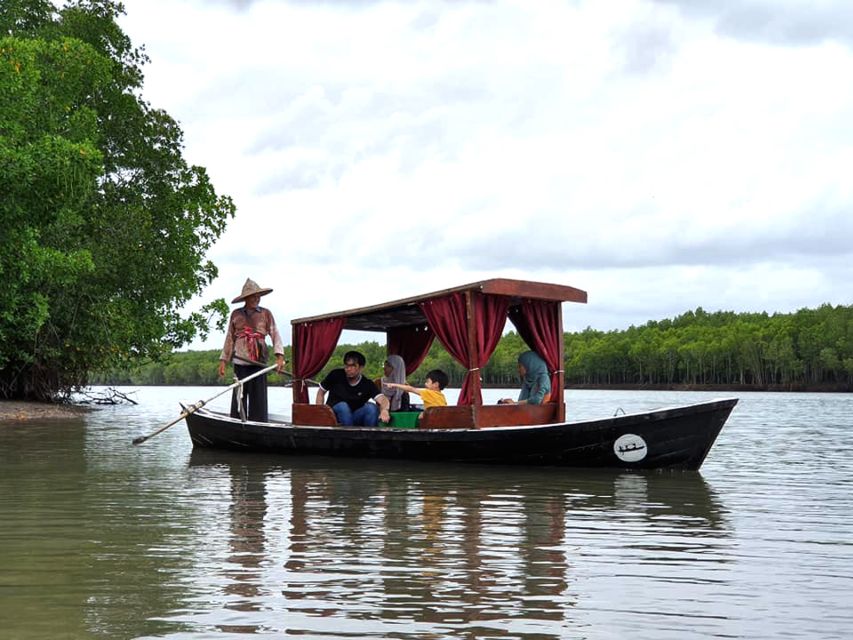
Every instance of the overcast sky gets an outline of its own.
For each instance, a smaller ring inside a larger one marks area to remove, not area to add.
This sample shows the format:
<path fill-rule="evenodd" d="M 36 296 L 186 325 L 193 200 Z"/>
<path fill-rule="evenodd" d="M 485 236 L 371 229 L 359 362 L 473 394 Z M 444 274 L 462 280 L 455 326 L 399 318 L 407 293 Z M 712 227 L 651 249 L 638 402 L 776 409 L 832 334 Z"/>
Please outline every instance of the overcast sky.
<path fill-rule="evenodd" d="M 289 343 L 291 319 L 377 303 L 497 276 L 568 284 L 589 291 L 588 305 L 564 304 L 565 329 L 620 329 L 678 315 L 690 309 L 783 312 L 826 304 L 852 304 L 853 260 L 853 4 L 846 0 L 634 0 L 357 2 L 258 0 L 123 0 L 128 13 L 120 23 L 136 45 L 143 45 L 151 59 L 145 70 L 144 98 L 177 119 L 185 134 L 187 161 L 207 168 L 218 192 L 232 196 L 239 211 L 210 255 L 221 274 L 191 308 L 218 297 L 234 298 L 247 277 L 276 290 L 265 299 Z M 221 333 L 190 348 L 220 348 Z"/>

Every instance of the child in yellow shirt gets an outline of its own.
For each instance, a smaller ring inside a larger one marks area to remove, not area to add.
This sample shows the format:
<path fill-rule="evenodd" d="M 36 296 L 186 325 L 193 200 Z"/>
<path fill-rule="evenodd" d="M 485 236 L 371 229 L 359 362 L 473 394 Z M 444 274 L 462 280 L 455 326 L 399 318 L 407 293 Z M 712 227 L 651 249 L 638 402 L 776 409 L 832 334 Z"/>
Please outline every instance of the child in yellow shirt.
<path fill-rule="evenodd" d="M 404 391 L 417 394 L 421 397 L 425 409 L 436 406 L 447 406 L 447 401 L 442 391 L 447 385 L 449 381 L 447 374 L 439 369 L 430 370 L 426 375 L 425 383 L 425 388 L 418 388 L 405 384 L 384 382 L 383 385 L 390 388 L 398 388 Z"/>

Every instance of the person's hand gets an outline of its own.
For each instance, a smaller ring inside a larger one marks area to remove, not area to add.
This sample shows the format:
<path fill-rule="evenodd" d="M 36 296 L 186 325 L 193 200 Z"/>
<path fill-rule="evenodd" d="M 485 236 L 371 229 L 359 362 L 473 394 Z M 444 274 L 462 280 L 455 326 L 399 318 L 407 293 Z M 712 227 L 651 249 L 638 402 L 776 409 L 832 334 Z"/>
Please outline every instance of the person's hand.
<path fill-rule="evenodd" d="M 218 376 L 220 377 L 224 377 L 225 373 L 226 364 L 224 360 L 220 360 L 218 370 Z"/>
<path fill-rule="evenodd" d="M 498 400 L 498 404 L 513 404 L 516 402 L 515 401 L 509 398 L 503 398 Z"/>
<path fill-rule="evenodd" d="M 386 409 L 381 409 L 381 410 L 379 414 L 379 419 L 381 422 L 388 423 L 390 422 L 390 414 L 388 410 Z"/>
<path fill-rule="evenodd" d="M 283 356 L 279 354 L 280 355 L 276 355 L 276 373 L 282 373 L 285 365 L 286 361 Z"/>

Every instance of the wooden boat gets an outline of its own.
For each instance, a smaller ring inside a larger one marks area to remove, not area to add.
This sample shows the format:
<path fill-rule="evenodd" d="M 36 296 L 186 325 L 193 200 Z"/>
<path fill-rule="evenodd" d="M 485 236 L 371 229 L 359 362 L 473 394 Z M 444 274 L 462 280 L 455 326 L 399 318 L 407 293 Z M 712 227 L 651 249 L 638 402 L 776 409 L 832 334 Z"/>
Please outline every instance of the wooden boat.
<path fill-rule="evenodd" d="M 503 279 L 492 279 L 388 303 L 292 321 L 293 404 L 291 421 L 249 422 L 201 407 L 185 417 L 194 447 L 277 453 L 484 463 L 583 467 L 696 470 L 701 466 L 738 399 L 731 398 L 584 421 L 567 420 L 564 399 L 562 302 L 586 302 L 586 292 L 562 285 Z M 410 374 L 423 360 L 434 338 L 468 369 L 456 406 L 430 408 L 420 416 L 416 428 L 337 426 L 331 407 L 309 403 L 307 380 L 319 372 L 331 356 L 343 329 L 385 332 L 389 352 L 403 356 Z M 509 318 L 524 341 L 548 362 L 554 400 L 540 405 L 487 405 L 482 403 L 479 370 L 487 363 Z"/>

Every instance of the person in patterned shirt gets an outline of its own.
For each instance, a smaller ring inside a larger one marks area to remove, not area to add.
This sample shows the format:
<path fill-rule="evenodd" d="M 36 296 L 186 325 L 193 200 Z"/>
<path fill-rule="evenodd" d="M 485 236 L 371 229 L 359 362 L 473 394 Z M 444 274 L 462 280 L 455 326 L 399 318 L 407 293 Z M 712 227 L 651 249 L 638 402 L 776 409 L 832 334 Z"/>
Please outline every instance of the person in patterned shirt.
<path fill-rule="evenodd" d="M 225 374 L 226 364 L 231 361 L 236 379 L 242 379 L 266 367 L 268 358 L 268 347 L 266 337 L 270 337 L 275 355 L 278 373 L 282 371 L 285 364 L 282 340 L 271 312 L 267 309 L 259 306 L 260 298 L 272 292 L 272 288 L 262 288 L 251 279 L 247 279 L 240 294 L 232 300 L 232 304 L 243 302 L 244 306 L 233 311 L 230 317 L 224 346 L 220 358 L 218 374 L 222 378 Z M 268 422 L 267 376 L 258 376 L 243 385 L 243 413 L 250 421 Z M 231 417 L 240 417 L 239 400 L 239 389 L 235 388 L 232 398 L 231 409 Z"/>

